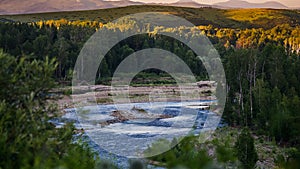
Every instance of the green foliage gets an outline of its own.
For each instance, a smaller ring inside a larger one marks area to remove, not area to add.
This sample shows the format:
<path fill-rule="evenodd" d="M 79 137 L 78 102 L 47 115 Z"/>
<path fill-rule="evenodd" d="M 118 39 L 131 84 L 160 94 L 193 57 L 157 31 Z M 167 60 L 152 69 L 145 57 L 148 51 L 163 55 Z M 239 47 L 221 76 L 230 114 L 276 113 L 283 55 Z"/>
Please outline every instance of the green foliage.
<path fill-rule="evenodd" d="M 245 49 L 241 49 L 233 51 L 229 50 L 224 53 L 224 62 L 228 85 L 228 89 L 227 101 L 224 114 L 225 120 L 231 125 L 237 125 L 248 126 L 256 130 L 258 134 L 263 134 L 275 139 L 279 144 L 287 144 L 293 146 L 299 144 L 299 135 L 300 128 L 297 122 L 299 114 L 297 113 L 299 102 L 298 95 L 299 91 L 296 87 L 299 85 L 298 72 L 295 68 L 298 67 L 300 57 L 295 57 L 289 56 L 282 47 L 270 44 L 268 44 L 260 50 Z"/>
<path fill-rule="evenodd" d="M 56 62 L 47 58 L 43 61 L 29 61 L 24 58 L 17 59 L 0 51 L 1 80 L 0 95 L 0 150 L 0 168 L 7 169 L 13 168 L 36 169 L 45 168 L 43 169 L 62 168 L 90 168 L 94 166 L 94 155 L 86 146 L 72 143 L 73 134 L 75 129 L 71 123 L 61 128 L 55 128 L 52 124 L 48 122 L 51 117 L 55 117 L 57 111 L 55 107 L 49 100 L 51 98 L 50 93 L 51 89 L 55 86 L 55 82 L 51 77 L 56 67 Z"/>
<path fill-rule="evenodd" d="M 287 152 L 287 156 L 285 157 L 282 155 L 278 155 L 276 159 L 275 158 L 275 163 L 281 168 L 290 169 L 299 168 L 300 166 L 300 154 L 299 150 L 298 150 L 295 148 L 289 148 Z"/>
<path fill-rule="evenodd" d="M 147 155 L 147 153 L 155 151 L 160 150 L 161 146 L 167 146 L 167 148 L 171 148 L 171 149 L 162 154 L 147 158 L 153 161 L 160 162 L 158 163 L 163 164 L 168 168 L 180 167 L 192 169 L 212 168 L 216 167 L 213 161 L 212 157 L 208 156 L 208 154 L 205 148 L 204 149 L 196 137 L 191 136 L 183 138 L 179 143 L 175 138 L 171 143 L 165 140 L 164 141 L 160 141 L 151 145 L 145 152 Z M 226 153 L 224 152 L 227 156 L 227 151 Z"/>
<path fill-rule="evenodd" d="M 254 168 L 256 163 L 258 159 L 258 157 L 254 144 L 254 138 L 252 137 L 248 128 L 244 128 L 241 133 L 238 137 L 237 141 L 235 145 L 237 156 L 239 160 L 242 164 L 242 167 L 245 169 L 249 169 Z"/>
<path fill-rule="evenodd" d="M 217 145 L 216 149 L 217 159 L 219 162 L 223 163 L 234 162 L 236 159 L 235 155 L 232 150 L 228 144 L 227 142 L 226 145 Z"/>

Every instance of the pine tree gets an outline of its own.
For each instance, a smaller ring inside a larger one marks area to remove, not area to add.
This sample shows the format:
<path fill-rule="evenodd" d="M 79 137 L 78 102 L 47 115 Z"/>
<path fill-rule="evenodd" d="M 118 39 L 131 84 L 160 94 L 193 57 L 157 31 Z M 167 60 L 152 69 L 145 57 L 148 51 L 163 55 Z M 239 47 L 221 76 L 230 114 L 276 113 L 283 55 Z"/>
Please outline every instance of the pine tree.
<path fill-rule="evenodd" d="M 249 169 L 254 168 L 256 163 L 258 159 L 258 157 L 257 153 L 255 149 L 254 142 L 254 138 L 252 137 L 248 128 L 244 128 L 241 133 L 238 137 L 237 141 L 235 144 L 236 154 L 241 164 L 244 169 Z"/>

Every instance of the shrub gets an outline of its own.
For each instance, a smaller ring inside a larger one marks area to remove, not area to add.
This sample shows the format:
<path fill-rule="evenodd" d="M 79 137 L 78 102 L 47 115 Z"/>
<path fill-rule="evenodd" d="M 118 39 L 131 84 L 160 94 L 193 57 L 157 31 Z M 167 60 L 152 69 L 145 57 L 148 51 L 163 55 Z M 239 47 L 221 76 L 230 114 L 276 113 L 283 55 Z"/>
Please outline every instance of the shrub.
<path fill-rule="evenodd" d="M 235 144 L 236 152 L 238 159 L 241 163 L 243 168 L 248 169 L 254 168 L 256 163 L 258 159 L 258 156 L 256 150 L 254 146 L 254 138 L 252 137 L 248 128 L 244 128 L 246 129 L 243 129 L 237 140 Z"/>

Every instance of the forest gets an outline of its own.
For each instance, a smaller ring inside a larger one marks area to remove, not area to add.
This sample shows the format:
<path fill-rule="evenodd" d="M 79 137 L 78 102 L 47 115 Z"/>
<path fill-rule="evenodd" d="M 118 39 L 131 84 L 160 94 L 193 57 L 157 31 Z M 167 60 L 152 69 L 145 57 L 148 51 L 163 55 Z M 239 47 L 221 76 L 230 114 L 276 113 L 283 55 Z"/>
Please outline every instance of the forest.
<path fill-rule="evenodd" d="M 288 155 L 284 157 L 278 157 L 276 165 L 279 168 L 288 168 L 295 169 L 300 167 L 300 103 L 300 25 L 285 23 L 268 28 L 264 27 L 236 28 L 232 27 L 222 27 L 210 24 L 201 25 L 191 28 L 182 28 L 170 29 L 163 27 L 151 27 L 145 28 L 150 33 L 131 37 L 120 42 L 109 51 L 101 63 L 97 84 L 109 84 L 112 76 L 118 65 L 124 58 L 137 51 L 149 48 L 159 48 L 167 50 L 177 55 L 185 61 L 199 80 L 207 80 L 208 76 L 204 66 L 198 61 L 194 52 L 188 47 L 182 43 L 169 37 L 160 35 L 160 31 L 180 32 L 186 30 L 188 36 L 195 36 L 193 29 L 199 29 L 202 34 L 207 36 L 219 53 L 225 70 L 227 82 L 226 87 L 227 93 L 225 110 L 222 116 L 229 127 L 243 129 L 238 139 L 243 143 L 235 145 L 237 155 L 233 155 L 226 147 L 218 145 L 218 152 L 222 155 L 217 160 L 226 163 L 235 158 L 224 159 L 225 156 L 236 156 L 241 163 L 242 168 L 253 168 L 258 158 L 251 152 L 243 156 L 244 143 L 253 147 L 253 140 L 252 136 L 263 137 L 265 141 L 275 142 L 278 147 L 290 148 Z M 56 163 L 66 168 L 71 168 L 76 165 L 80 168 L 88 168 L 94 165 L 94 154 L 85 146 L 84 141 L 81 145 L 71 143 L 73 133 L 75 129 L 70 125 L 62 129 L 56 130 L 46 122 L 50 111 L 56 117 L 55 110 L 45 104 L 49 98 L 43 94 L 50 92 L 52 88 L 71 85 L 72 71 L 81 48 L 93 33 L 100 29 L 115 29 L 121 32 L 137 26 L 135 22 L 128 20 L 129 24 L 121 26 L 98 21 L 70 20 L 60 18 L 56 20 L 44 20 L 33 22 L 0 22 L 1 91 L 0 113 L 0 134 L 0 168 L 30 168 L 40 168 L 43 162 L 49 164 L 49 168 L 57 167 L 52 163 Z M 179 163 L 191 168 L 198 168 L 212 160 L 202 150 L 192 154 L 188 154 L 194 146 L 199 146 L 193 138 L 187 138 L 170 151 L 150 159 L 166 163 L 168 168 L 174 167 Z M 145 77 L 155 74 L 162 73 L 156 70 L 147 70 Z M 37 129 L 27 133 L 26 128 Z M 41 132 L 46 134 L 49 139 L 45 138 Z M 45 156 L 54 157 L 43 160 Z M 196 166 L 190 165 L 187 159 Z M 135 165 L 142 165 L 136 162 Z M 22 141 L 25 137 L 27 141 Z M 77 153 L 82 153 L 79 157 Z M 21 161 L 25 159 L 30 161 Z"/>

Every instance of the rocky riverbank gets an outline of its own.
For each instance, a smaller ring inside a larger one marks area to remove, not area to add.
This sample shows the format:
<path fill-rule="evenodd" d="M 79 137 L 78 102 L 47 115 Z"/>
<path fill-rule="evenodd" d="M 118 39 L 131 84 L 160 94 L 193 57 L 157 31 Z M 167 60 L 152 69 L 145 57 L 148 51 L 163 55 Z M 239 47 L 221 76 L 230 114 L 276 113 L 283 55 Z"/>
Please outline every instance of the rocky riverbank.
<path fill-rule="evenodd" d="M 103 85 L 88 85 L 77 87 L 67 87 L 59 89 L 59 91 L 65 91 L 63 93 L 69 93 L 69 95 L 63 95 L 59 101 L 58 99 L 58 104 L 61 109 L 86 106 L 100 104 L 124 103 L 133 102 L 131 103 L 148 102 L 160 102 L 177 101 L 200 100 L 214 100 L 216 99 L 214 95 L 216 88 L 215 83 L 210 81 L 201 81 L 194 84 L 188 84 L 187 86 L 179 87 L 175 85 L 148 86 L 132 87 L 134 86 L 120 86 L 114 87 Z"/>

